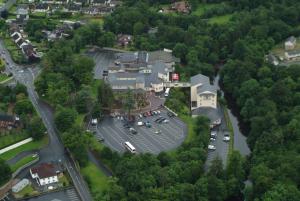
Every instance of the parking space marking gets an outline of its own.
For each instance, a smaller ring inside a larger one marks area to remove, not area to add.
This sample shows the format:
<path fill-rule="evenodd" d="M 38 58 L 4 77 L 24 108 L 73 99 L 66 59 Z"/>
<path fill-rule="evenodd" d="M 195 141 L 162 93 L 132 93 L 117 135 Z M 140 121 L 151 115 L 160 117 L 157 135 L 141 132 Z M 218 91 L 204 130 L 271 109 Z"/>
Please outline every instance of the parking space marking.
<path fill-rule="evenodd" d="M 158 144 L 160 148 L 160 150 L 163 150 L 167 147 L 163 146 L 166 144 L 170 144 L 166 141 L 158 140 L 152 135 L 158 135 L 154 133 L 151 128 L 147 128 L 143 127 L 139 129 L 144 130 L 142 131 L 146 133 L 145 137 L 146 135 L 147 136 L 146 138 L 152 139 L 151 140 L 156 142 L 157 146 Z"/>

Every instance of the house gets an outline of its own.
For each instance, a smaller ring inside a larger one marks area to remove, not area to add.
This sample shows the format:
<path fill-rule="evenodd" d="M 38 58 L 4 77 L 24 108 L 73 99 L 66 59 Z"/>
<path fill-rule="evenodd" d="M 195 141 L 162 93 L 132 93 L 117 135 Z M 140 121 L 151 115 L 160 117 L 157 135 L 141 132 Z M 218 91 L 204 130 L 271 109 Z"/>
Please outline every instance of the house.
<path fill-rule="evenodd" d="M 17 32 L 13 32 L 15 33 L 11 34 L 11 36 L 15 43 L 18 43 L 16 42 L 20 40 L 21 38 L 22 40 L 22 36 L 21 33 Z"/>
<path fill-rule="evenodd" d="M 34 178 L 38 184 L 38 185 L 42 186 L 58 182 L 59 181 L 58 176 L 61 172 L 59 168 L 56 165 L 48 163 L 43 163 L 38 166 L 34 167 L 30 169 L 30 174 L 33 180 Z"/>
<path fill-rule="evenodd" d="M 94 6 L 97 6 L 108 5 L 108 2 L 110 1 L 104 0 L 91 0 L 91 4 Z"/>
<path fill-rule="evenodd" d="M 67 13 L 68 12 L 75 13 L 80 13 L 82 9 L 82 6 L 78 4 L 72 3 L 73 4 L 69 4 L 66 8 Z"/>
<path fill-rule="evenodd" d="M 133 42 L 133 36 L 125 34 L 119 34 L 117 37 L 117 45 L 123 47 L 125 47 L 129 45 Z"/>
<path fill-rule="evenodd" d="M 266 62 L 267 62 L 273 65 L 277 66 L 279 64 L 279 60 L 275 57 L 277 56 L 274 56 L 274 55 L 270 53 L 271 54 L 266 55 L 265 58 Z"/>
<path fill-rule="evenodd" d="M 284 44 L 285 48 L 285 50 L 293 50 L 295 48 L 297 41 L 295 37 L 293 36 L 292 36 L 287 39 L 286 40 Z"/>
<path fill-rule="evenodd" d="M 19 117 L 14 116 L 5 114 L 0 114 L 0 128 L 6 129 L 10 129 L 15 128 L 18 126 L 19 122 Z"/>
<path fill-rule="evenodd" d="M 29 10 L 27 6 L 23 6 L 21 5 L 17 8 L 16 13 L 17 17 L 16 18 L 17 23 L 21 23 L 21 24 L 25 22 L 29 19 L 29 13 L 28 9 Z"/>
<path fill-rule="evenodd" d="M 48 3 L 39 3 L 35 5 L 33 13 L 34 12 L 48 12 L 50 9 L 50 7 Z"/>
<path fill-rule="evenodd" d="M 179 2 L 175 2 L 171 5 L 171 9 L 179 13 L 187 14 L 190 13 L 191 9 L 187 1 L 181 1 Z"/>
<path fill-rule="evenodd" d="M 217 107 L 217 92 L 216 88 L 212 85 L 210 83 L 209 77 L 206 76 L 201 74 L 198 74 L 198 75 L 191 77 L 190 81 L 191 85 L 190 93 L 191 95 L 191 109 L 192 113 L 198 109 L 199 108 L 211 108 L 216 109 Z"/>
<path fill-rule="evenodd" d="M 295 60 L 299 58 L 300 56 L 300 50 L 292 50 L 290 51 L 286 51 L 285 54 L 285 58 L 288 60 Z"/>
<path fill-rule="evenodd" d="M 27 59 L 32 61 L 38 59 L 40 59 L 42 56 L 42 54 L 37 52 L 33 46 L 29 43 L 25 43 L 27 44 L 22 44 L 21 47 L 23 53 Z"/>

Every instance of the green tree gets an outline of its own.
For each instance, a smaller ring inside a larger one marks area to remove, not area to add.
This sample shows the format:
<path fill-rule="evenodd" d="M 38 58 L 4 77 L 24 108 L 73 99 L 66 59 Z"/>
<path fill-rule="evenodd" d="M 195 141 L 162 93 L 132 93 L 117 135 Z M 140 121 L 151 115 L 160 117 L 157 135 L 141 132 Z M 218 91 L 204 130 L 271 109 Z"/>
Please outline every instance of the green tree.
<path fill-rule="evenodd" d="M 59 131 L 64 132 L 71 128 L 75 122 L 77 114 L 75 110 L 71 108 L 59 107 L 58 108 L 55 114 L 55 124 Z"/>
<path fill-rule="evenodd" d="M 5 161 L 0 158 L 0 185 L 1 185 L 8 181 L 11 177 L 11 173 L 12 173 L 10 168 L 5 162 Z"/>
<path fill-rule="evenodd" d="M 45 128 L 43 123 L 41 119 L 37 116 L 36 116 L 32 118 L 29 124 L 28 130 L 31 135 L 32 136 L 34 140 L 39 140 L 44 136 Z"/>
<path fill-rule="evenodd" d="M 123 107 L 126 112 L 127 112 L 128 116 L 130 116 L 131 112 L 131 111 L 134 107 L 135 102 L 134 99 L 133 93 L 132 90 L 128 89 L 125 95 L 125 97 L 123 103 Z"/>

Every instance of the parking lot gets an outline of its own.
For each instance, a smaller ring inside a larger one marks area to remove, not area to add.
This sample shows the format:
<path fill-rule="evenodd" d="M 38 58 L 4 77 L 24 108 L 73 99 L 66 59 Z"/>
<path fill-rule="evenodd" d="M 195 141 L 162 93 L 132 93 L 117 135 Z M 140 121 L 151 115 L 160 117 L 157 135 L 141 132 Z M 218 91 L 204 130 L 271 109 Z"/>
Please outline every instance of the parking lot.
<path fill-rule="evenodd" d="M 173 149 L 179 146 L 184 141 L 187 132 L 187 128 L 185 124 L 177 117 L 168 117 L 166 109 L 160 109 L 161 113 L 156 115 L 144 117 L 138 119 L 131 125 L 137 132 L 136 134 L 132 134 L 129 129 L 124 127 L 125 121 L 120 118 L 106 118 L 95 127 L 94 128 L 95 134 L 98 139 L 104 138 L 103 143 L 115 150 L 119 152 L 125 152 L 124 142 L 129 141 L 136 149 L 137 153 L 147 153 L 145 152 L 156 154 L 160 153 L 161 151 L 165 151 Z M 160 122 L 162 123 L 156 123 L 155 120 L 161 116 L 169 120 L 168 123 Z M 148 121 L 151 125 L 150 129 L 144 125 L 139 127 L 137 124 L 139 121 L 146 122 Z"/>

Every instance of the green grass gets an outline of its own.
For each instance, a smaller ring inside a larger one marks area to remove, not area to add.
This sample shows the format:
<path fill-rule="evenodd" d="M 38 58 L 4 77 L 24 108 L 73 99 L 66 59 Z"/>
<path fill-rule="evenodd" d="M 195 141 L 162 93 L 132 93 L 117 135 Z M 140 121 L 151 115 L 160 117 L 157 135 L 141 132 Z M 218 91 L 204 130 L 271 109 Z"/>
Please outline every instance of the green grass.
<path fill-rule="evenodd" d="M 7 80 L 9 77 L 8 76 L 4 74 L 0 74 L 0 82 Z"/>
<path fill-rule="evenodd" d="M 75 124 L 78 125 L 82 126 L 84 122 L 83 123 L 84 119 L 84 116 L 86 115 L 82 114 L 78 114 L 80 115 L 77 115 L 77 117 L 75 121 Z"/>
<path fill-rule="evenodd" d="M 29 137 L 27 134 L 23 134 L 23 133 L 21 134 L 17 133 L 15 134 L 10 134 L 0 137 L 0 149 L 1 149 L 8 146 L 18 142 L 25 139 Z"/>
<path fill-rule="evenodd" d="M 23 145 L 14 149 L 4 153 L 0 155 L 0 159 L 1 158 L 4 160 L 8 160 L 14 157 L 18 154 L 25 151 L 29 151 L 39 149 L 47 145 L 48 143 L 48 137 L 44 137 L 42 140 L 38 141 L 33 141 Z"/>
<path fill-rule="evenodd" d="M 39 194 L 37 193 L 39 192 L 35 191 L 33 187 L 31 186 L 33 185 L 29 185 L 27 186 L 21 191 L 15 194 L 14 194 L 16 198 L 21 198 L 31 196 Z"/>
<path fill-rule="evenodd" d="M 191 116 L 185 115 L 183 115 L 179 114 L 179 118 L 186 124 L 187 124 L 188 131 L 187 136 L 184 142 L 188 143 L 193 141 L 196 135 L 194 131 L 194 120 Z"/>
<path fill-rule="evenodd" d="M 108 186 L 109 178 L 94 165 L 93 163 L 89 162 L 86 167 L 82 168 L 81 171 L 81 172 L 83 176 L 86 180 L 89 185 L 92 192 L 102 192 L 108 189 Z"/>
<path fill-rule="evenodd" d="M 201 16 L 207 11 L 220 5 L 216 3 L 217 4 L 200 3 L 202 4 L 199 4 L 197 9 L 192 12 L 192 15 Z"/>
<path fill-rule="evenodd" d="M 16 164 L 10 166 L 12 171 L 13 172 L 17 171 L 19 168 L 35 160 L 36 158 L 37 160 L 37 156 L 33 157 L 34 156 L 30 155 L 28 156 L 27 156 L 18 161 Z"/>
<path fill-rule="evenodd" d="M 229 22 L 232 16 L 232 14 L 228 14 L 226 15 L 218 16 L 210 18 L 208 21 L 210 24 L 218 24 L 220 25 L 225 24 Z"/>

